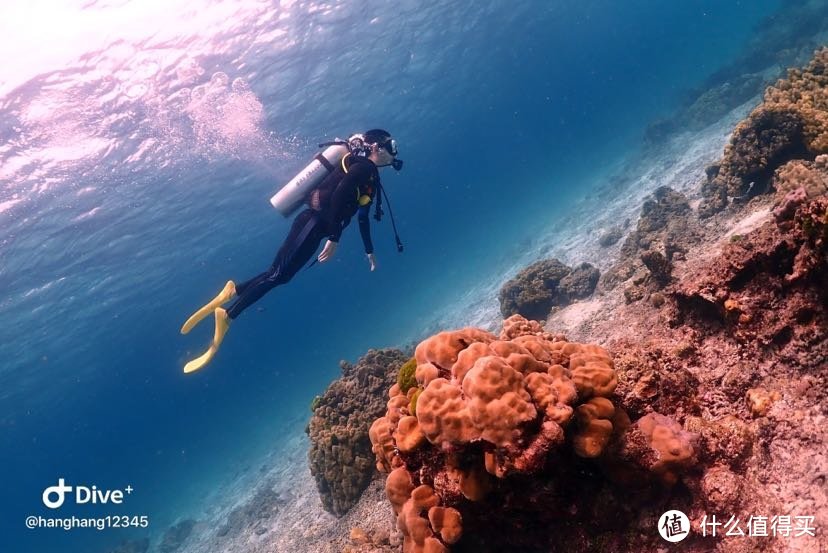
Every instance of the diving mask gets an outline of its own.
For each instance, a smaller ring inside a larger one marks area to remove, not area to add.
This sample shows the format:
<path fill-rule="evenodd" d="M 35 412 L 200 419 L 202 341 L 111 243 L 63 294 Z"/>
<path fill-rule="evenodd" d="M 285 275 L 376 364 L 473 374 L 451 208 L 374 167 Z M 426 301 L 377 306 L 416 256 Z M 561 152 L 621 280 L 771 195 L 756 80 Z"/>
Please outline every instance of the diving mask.
<path fill-rule="evenodd" d="M 400 171 L 403 166 L 403 160 L 396 159 L 398 152 L 396 139 L 390 138 L 379 146 L 384 149 L 391 155 L 395 157 L 389 165 L 393 167 L 395 170 Z"/>
<path fill-rule="evenodd" d="M 380 146 L 386 150 L 391 156 L 396 156 L 398 152 L 397 148 L 397 144 L 395 139 L 392 138 L 387 140 L 383 143 Z"/>

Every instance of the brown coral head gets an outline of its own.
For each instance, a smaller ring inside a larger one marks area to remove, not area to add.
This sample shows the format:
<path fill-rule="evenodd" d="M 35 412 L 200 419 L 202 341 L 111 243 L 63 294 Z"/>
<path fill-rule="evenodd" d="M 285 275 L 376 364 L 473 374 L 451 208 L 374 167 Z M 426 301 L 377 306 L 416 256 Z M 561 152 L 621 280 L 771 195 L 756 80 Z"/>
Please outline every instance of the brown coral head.
<path fill-rule="evenodd" d="M 420 485 L 411 492 L 411 499 L 416 507 L 419 509 L 426 510 L 439 504 L 439 499 L 435 494 L 433 489 L 427 485 Z"/>
<path fill-rule="evenodd" d="M 535 335 L 542 334 L 544 331 L 539 322 L 534 320 L 529 320 L 518 314 L 513 314 L 503 321 L 503 328 L 500 336 L 501 340 L 511 340 L 520 336 L 529 335 Z"/>
<path fill-rule="evenodd" d="M 428 516 L 433 530 L 439 533 L 441 538 L 445 543 L 452 544 L 456 543 L 462 535 L 462 518 L 460 512 L 453 508 L 449 507 L 438 507 L 436 506 L 429 509 Z"/>
<path fill-rule="evenodd" d="M 421 429 L 429 441 L 433 444 L 451 443 L 456 444 L 466 443 L 479 437 L 479 433 L 473 425 L 460 388 L 442 377 L 431 382 L 419 396 L 417 406 L 417 416 Z"/>
<path fill-rule="evenodd" d="M 475 342 L 489 342 L 494 341 L 496 337 L 480 329 L 468 328 L 462 330 L 441 332 L 423 341 L 416 347 L 415 356 L 418 364 L 431 363 L 441 370 L 448 371 L 457 360 L 459 353 Z"/>
<path fill-rule="evenodd" d="M 611 365 L 605 362 L 599 361 L 589 361 L 585 365 L 579 366 L 572 371 L 572 380 L 576 387 L 581 398 L 586 399 L 595 396 L 606 397 L 612 394 L 617 385 L 617 375 Z"/>
<path fill-rule="evenodd" d="M 592 458 L 600 456 L 606 447 L 612 434 L 613 426 L 611 421 L 615 414 L 615 408 L 611 401 L 602 397 L 596 397 L 579 406 L 576 410 L 577 429 L 573 439 L 573 446 L 575 453 L 581 457 Z"/>
<path fill-rule="evenodd" d="M 408 453 L 412 452 L 421 446 L 425 441 L 425 436 L 421 430 L 416 416 L 406 416 L 399 420 L 396 431 L 393 434 L 394 442 L 401 453 Z"/>
<path fill-rule="evenodd" d="M 411 493 L 414 488 L 409 474 L 404 467 L 399 467 L 390 472 L 387 478 L 385 488 L 386 494 L 394 509 L 395 513 L 399 514 L 403 506 L 408 500 Z"/>
<path fill-rule="evenodd" d="M 562 426 L 568 423 L 573 413 L 573 409 L 570 405 L 577 399 L 577 391 L 573 383 L 567 378 L 553 376 L 547 373 L 532 373 L 526 377 L 526 384 L 533 401 L 539 410 L 543 411 L 546 418 Z"/>
<path fill-rule="evenodd" d="M 733 299 L 727 299 L 724 303 L 724 307 L 726 312 L 730 312 L 739 311 L 740 307 L 739 302 Z"/>
<path fill-rule="evenodd" d="M 376 457 L 377 461 L 377 469 L 381 472 L 387 472 L 391 471 L 393 459 L 396 455 L 392 435 L 392 425 L 386 417 L 380 417 L 374 421 L 369 430 L 369 438 L 372 444 L 372 450 Z"/>
<path fill-rule="evenodd" d="M 649 467 L 652 472 L 660 477 L 665 484 L 672 485 L 677 481 L 680 475 L 696 461 L 696 450 L 699 437 L 691 432 L 686 431 L 674 420 L 669 417 L 653 412 L 636 421 L 635 426 L 648 438 L 651 449 L 656 453 L 655 460 Z"/>
<path fill-rule="evenodd" d="M 479 358 L 496 354 L 487 344 L 479 342 L 475 342 L 458 354 L 457 361 L 451 366 L 451 374 L 454 381 L 461 383 L 470 369 Z"/>
<path fill-rule="evenodd" d="M 432 363 L 422 363 L 417 365 L 415 372 L 415 378 L 419 387 L 425 387 L 432 381 L 440 376 L 440 369 Z"/>
<path fill-rule="evenodd" d="M 404 550 L 423 551 L 426 539 L 434 535 L 427 520 L 420 516 L 420 508 L 411 500 L 407 500 L 403 506 L 398 516 L 398 527 L 405 537 L 405 542 L 413 545 L 409 545 L 412 549 L 406 548 L 404 543 Z"/>
<path fill-rule="evenodd" d="M 502 358 L 490 356 L 478 359 L 474 366 L 467 374 L 462 386 L 471 420 L 480 433 L 480 437 L 498 446 L 504 446 L 515 442 L 521 433 L 521 425 L 535 419 L 537 415 L 537 411 L 525 386 L 523 375 L 516 371 Z"/>

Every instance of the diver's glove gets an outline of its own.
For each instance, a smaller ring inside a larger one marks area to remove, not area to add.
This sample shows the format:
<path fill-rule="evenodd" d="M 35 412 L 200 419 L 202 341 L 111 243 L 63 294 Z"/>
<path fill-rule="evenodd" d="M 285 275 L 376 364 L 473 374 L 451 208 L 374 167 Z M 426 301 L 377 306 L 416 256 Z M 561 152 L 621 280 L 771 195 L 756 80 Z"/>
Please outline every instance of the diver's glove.
<path fill-rule="evenodd" d="M 366 255 L 370 264 L 370 271 L 372 271 L 373 272 L 376 268 L 376 261 L 375 256 L 372 252 Z"/>
<path fill-rule="evenodd" d="M 339 243 L 327 240 L 325 245 L 322 251 L 319 255 L 317 259 L 321 264 L 329 260 L 334 254 Z"/>

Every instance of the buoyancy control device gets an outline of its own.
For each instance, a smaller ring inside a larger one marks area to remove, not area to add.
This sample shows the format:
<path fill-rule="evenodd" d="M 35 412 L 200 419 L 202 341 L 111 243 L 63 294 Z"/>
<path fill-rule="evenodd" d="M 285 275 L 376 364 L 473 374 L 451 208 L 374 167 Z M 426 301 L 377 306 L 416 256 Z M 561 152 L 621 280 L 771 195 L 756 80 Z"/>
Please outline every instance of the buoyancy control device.
<path fill-rule="evenodd" d="M 330 142 L 319 144 L 319 148 L 325 148 L 321 152 L 274 195 L 270 199 L 271 205 L 286 217 L 291 216 L 302 204 L 311 192 L 322 183 L 326 176 L 333 172 L 347 154 L 360 155 L 367 155 L 369 149 L 362 134 L 354 134 L 346 141 L 339 139 Z M 379 183 L 378 200 L 374 217 L 379 222 L 383 214 L 382 207 L 382 196 L 384 196 L 389 208 L 398 252 L 403 252 L 403 245 L 398 235 L 390 203 L 383 186 Z M 402 161 L 396 160 L 391 164 L 398 172 L 402 167 Z"/>

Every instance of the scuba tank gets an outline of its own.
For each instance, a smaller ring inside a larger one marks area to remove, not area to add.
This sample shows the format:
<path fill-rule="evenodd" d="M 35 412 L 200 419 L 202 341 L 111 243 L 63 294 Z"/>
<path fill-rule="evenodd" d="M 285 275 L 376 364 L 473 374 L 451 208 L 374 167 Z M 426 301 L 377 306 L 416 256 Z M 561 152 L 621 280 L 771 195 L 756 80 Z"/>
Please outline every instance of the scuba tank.
<path fill-rule="evenodd" d="M 298 208 L 310 192 L 320 184 L 328 174 L 330 174 L 350 150 L 350 143 L 337 139 L 336 141 L 319 145 L 320 148 L 326 147 L 323 151 L 315 156 L 312 161 L 276 193 L 270 200 L 271 205 L 279 211 L 283 216 L 288 217 Z"/>
<path fill-rule="evenodd" d="M 322 143 L 317 146 L 325 149 L 314 157 L 312 161 L 279 190 L 270 200 L 271 205 L 286 217 L 291 216 L 315 188 L 319 186 L 326 177 L 335 170 L 346 154 L 367 155 L 369 149 L 363 134 L 353 134 L 346 142 L 338 138 L 332 142 Z M 382 200 L 384 195 L 389 209 L 398 252 L 403 253 L 403 245 L 398 235 L 390 203 L 381 182 L 378 182 L 377 202 L 374 217 L 377 221 L 381 221 L 383 215 Z M 398 172 L 402 167 L 402 160 L 395 160 L 390 164 Z"/>

